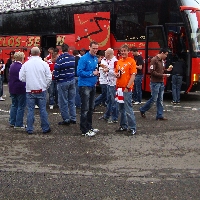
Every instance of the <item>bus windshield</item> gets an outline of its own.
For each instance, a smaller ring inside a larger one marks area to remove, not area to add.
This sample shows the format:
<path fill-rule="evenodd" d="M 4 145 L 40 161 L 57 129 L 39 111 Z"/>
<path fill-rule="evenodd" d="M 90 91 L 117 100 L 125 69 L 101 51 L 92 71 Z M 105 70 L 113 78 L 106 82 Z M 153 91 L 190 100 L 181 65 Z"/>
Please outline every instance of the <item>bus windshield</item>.
<path fill-rule="evenodd" d="M 182 5 L 185 6 L 197 8 L 199 8 L 196 12 L 191 12 L 191 10 L 185 10 L 185 11 L 187 14 L 188 19 L 190 24 L 191 30 L 191 35 L 192 47 L 195 54 L 199 57 L 200 55 L 200 4 L 200 0 L 182 0 Z"/>

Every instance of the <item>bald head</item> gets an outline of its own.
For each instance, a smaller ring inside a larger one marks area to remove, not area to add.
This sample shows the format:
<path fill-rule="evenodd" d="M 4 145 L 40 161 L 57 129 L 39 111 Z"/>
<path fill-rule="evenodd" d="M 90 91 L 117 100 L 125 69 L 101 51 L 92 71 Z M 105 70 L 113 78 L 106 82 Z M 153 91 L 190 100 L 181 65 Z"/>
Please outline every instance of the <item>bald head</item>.
<path fill-rule="evenodd" d="M 37 47 L 33 47 L 31 50 L 31 55 L 34 56 L 39 56 L 40 54 L 40 49 Z"/>
<path fill-rule="evenodd" d="M 106 59 L 111 59 L 114 55 L 114 50 L 112 48 L 108 48 L 105 52 L 105 55 Z"/>

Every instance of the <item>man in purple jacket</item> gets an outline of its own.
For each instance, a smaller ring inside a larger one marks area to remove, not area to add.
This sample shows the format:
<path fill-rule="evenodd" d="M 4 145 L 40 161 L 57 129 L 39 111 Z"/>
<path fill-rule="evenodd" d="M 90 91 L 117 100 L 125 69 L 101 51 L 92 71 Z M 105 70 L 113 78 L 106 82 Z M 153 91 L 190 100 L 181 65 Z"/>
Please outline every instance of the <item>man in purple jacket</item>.
<path fill-rule="evenodd" d="M 10 126 L 16 128 L 25 128 L 24 124 L 23 123 L 24 112 L 26 104 L 26 94 L 25 83 L 21 82 L 19 79 L 19 72 L 22 66 L 23 61 L 24 63 L 24 58 L 25 56 L 23 52 L 16 52 L 14 55 L 15 61 L 10 67 L 9 74 L 10 78 L 9 79 L 9 90 L 12 101 L 10 112 L 10 116 L 9 123 L 10 121 Z"/>

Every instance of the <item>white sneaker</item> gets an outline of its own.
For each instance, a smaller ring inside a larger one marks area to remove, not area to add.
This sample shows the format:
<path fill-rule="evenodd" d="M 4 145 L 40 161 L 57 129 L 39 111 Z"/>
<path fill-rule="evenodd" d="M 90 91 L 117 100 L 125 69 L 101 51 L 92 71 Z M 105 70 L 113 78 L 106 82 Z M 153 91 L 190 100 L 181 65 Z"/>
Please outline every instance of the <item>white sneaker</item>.
<path fill-rule="evenodd" d="M 48 106 L 51 108 L 49 109 L 53 109 L 53 105 Z"/>
<path fill-rule="evenodd" d="M 40 108 L 36 105 L 35 104 L 35 109 L 39 109 Z"/>
<path fill-rule="evenodd" d="M 137 105 L 142 104 L 139 102 L 135 102 L 132 104 Z"/>
<path fill-rule="evenodd" d="M 137 134 L 136 133 L 136 131 L 132 129 L 128 130 L 128 132 L 129 132 L 133 135 Z"/>
<path fill-rule="evenodd" d="M 95 133 L 99 132 L 99 129 L 91 129 L 91 131 Z"/>
<path fill-rule="evenodd" d="M 96 135 L 96 133 L 90 130 L 91 131 L 89 131 L 84 135 L 87 136 L 92 137 L 92 136 Z"/>
<path fill-rule="evenodd" d="M 0 101 L 4 101 L 6 100 L 1 97 L 0 98 Z"/>
<path fill-rule="evenodd" d="M 24 125 L 22 127 L 18 127 L 14 126 L 15 129 L 24 129 L 28 126 Z"/>

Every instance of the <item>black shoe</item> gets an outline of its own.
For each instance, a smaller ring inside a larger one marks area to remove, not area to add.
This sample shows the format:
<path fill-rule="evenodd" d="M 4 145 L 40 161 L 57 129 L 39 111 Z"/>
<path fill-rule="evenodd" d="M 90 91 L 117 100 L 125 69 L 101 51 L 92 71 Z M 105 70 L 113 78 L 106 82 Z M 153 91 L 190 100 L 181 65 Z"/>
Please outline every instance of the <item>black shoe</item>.
<path fill-rule="evenodd" d="M 160 118 L 155 119 L 161 121 L 168 120 L 168 119 L 163 117 L 161 118 Z"/>
<path fill-rule="evenodd" d="M 120 132 L 127 131 L 127 128 L 119 127 L 120 128 L 115 131 L 116 132 Z"/>
<path fill-rule="evenodd" d="M 51 132 L 51 131 L 50 127 L 48 130 L 43 132 L 45 134 Z"/>
<path fill-rule="evenodd" d="M 68 125 L 66 126 L 70 125 L 70 120 L 69 122 L 63 121 L 61 122 L 59 122 L 58 125 Z"/>
<path fill-rule="evenodd" d="M 172 101 L 171 104 L 176 105 L 176 102 L 174 101 Z"/>
<path fill-rule="evenodd" d="M 71 125 L 72 124 L 76 124 L 76 121 L 72 120 L 70 120 Z"/>
<path fill-rule="evenodd" d="M 141 117 L 146 118 L 146 116 L 144 112 L 140 111 Z"/>

